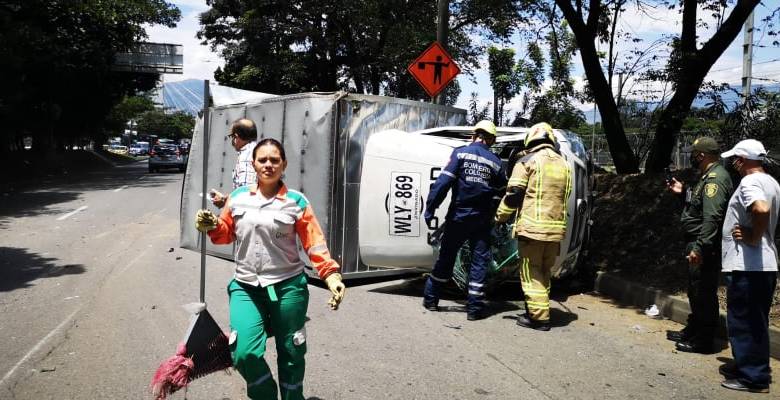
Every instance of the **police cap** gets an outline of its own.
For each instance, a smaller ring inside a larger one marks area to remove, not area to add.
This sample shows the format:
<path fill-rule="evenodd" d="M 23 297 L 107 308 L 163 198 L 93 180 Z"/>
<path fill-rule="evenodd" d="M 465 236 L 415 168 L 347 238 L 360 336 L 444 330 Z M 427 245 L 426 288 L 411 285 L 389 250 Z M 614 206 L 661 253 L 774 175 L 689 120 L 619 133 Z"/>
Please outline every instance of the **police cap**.
<path fill-rule="evenodd" d="M 695 151 L 707 154 L 712 154 L 719 155 L 721 151 L 720 146 L 714 138 L 703 136 L 696 139 L 691 146 L 690 146 L 685 150 L 690 151 Z"/>

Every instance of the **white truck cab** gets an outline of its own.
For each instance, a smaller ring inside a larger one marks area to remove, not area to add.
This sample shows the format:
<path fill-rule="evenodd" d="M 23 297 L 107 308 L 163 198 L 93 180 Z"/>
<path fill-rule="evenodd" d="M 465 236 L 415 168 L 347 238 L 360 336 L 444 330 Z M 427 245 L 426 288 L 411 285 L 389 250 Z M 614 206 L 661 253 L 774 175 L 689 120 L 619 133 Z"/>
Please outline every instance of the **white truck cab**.
<path fill-rule="evenodd" d="M 422 216 L 429 189 L 447 162 L 453 149 L 470 143 L 471 128 L 460 126 L 435 128 L 412 132 L 390 130 L 374 133 L 368 140 L 364 154 L 359 201 L 359 251 L 362 262 L 374 266 L 432 269 L 436 256 L 432 240 L 435 232 L 443 222 L 449 205 L 449 196 L 437 210 L 431 224 L 427 225 Z M 567 131 L 555 130 L 560 152 L 569 163 L 573 172 L 574 189 L 568 203 L 569 215 L 567 232 L 553 271 L 553 277 L 560 277 L 572 273 L 580 249 L 587 235 L 590 215 L 589 162 L 588 156 L 579 137 Z M 511 171 L 513 156 L 522 150 L 527 128 L 499 128 L 496 143 L 491 147 L 502 160 L 506 171 Z"/>

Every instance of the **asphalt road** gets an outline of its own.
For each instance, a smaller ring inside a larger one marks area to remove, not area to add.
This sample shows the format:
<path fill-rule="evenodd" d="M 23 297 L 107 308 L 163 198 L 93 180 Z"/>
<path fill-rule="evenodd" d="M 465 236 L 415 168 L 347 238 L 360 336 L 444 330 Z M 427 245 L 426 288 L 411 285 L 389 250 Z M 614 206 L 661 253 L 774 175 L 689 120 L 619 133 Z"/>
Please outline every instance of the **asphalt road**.
<path fill-rule="evenodd" d="M 180 305 L 198 300 L 199 253 L 178 248 L 178 213 L 182 173 L 147 174 L 144 162 L 80 176 L 46 180 L 0 195 L 0 399 L 150 399 L 148 388 L 152 374 L 161 361 L 171 355 L 184 334 L 190 317 Z M 665 329 L 680 329 L 674 322 L 649 319 L 633 308 L 624 308 L 596 295 L 554 291 L 553 329 L 547 333 L 519 329 L 511 318 L 523 307 L 512 289 L 492 299 L 490 318 L 468 323 L 460 298 L 443 300 L 444 312 L 432 313 L 421 308 L 422 279 L 414 277 L 400 280 L 351 283 L 341 309 L 333 313 L 326 307 L 328 292 L 310 283 L 307 370 L 304 393 L 310 399 L 713 399 L 768 398 L 772 396 L 737 393 L 719 388 L 718 365 L 731 358 L 728 348 L 713 356 L 677 353 L 665 338 Z M 238 374 L 217 373 L 192 382 L 185 396 L 189 399 L 245 399 L 244 382 Z M 232 263 L 209 256 L 206 298 L 213 316 L 227 330 L 227 301 L 225 286 L 232 273 Z M 268 361 L 275 366 L 274 345 L 269 342 Z M 774 361 L 774 382 L 780 381 L 780 365 Z M 182 400 L 183 392 L 171 397 Z"/>

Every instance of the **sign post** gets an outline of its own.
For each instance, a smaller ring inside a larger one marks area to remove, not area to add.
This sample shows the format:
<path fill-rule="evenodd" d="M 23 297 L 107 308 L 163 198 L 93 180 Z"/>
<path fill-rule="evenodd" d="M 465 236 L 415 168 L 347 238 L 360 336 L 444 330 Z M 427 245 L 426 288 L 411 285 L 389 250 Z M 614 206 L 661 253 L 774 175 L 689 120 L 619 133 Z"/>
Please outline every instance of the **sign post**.
<path fill-rule="evenodd" d="M 437 95 L 460 73 L 460 69 L 452 58 L 440 44 L 438 41 L 435 41 L 416 59 L 406 68 L 417 81 L 432 99 Z"/>

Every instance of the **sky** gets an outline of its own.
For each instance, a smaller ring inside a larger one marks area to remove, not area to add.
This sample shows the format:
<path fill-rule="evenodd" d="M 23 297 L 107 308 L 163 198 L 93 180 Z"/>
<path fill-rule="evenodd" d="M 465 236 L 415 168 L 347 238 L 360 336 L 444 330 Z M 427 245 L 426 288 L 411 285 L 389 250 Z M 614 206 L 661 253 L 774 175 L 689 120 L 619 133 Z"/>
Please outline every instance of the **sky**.
<path fill-rule="evenodd" d="M 182 44 L 184 48 L 184 72 L 180 75 L 166 74 L 163 79 L 167 82 L 188 79 L 209 79 L 213 81 L 213 71 L 219 66 L 224 65 L 224 61 L 207 46 L 203 46 L 195 36 L 199 28 L 198 14 L 208 9 L 204 0 L 173 0 L 182 12 L 182 18 L 175 29 L 158 26 L 147 27 L 149 41 Z M 620 23 L 622 29 L 643 40 L 642 44 L 649 43 L 665 35 L 680 34 L 679 17 L 676 10 L 657 9 L 637 10 L 633 5 L 628 7 Z M 754 79 L 753 83 L 780 83 L 780 49 L 771 47 L 772 39 L 757 31 L 754 35 L 753 76 L 768 79 L 763 81 Z M 742 54 L 743 36 L 741 32 L 731 45 L 712 68 L 707 79 L 739 86 L 742 74 Z M 487 69 L 487 57 L 481 60 L 481 68 L 476 71 L 472 77 L 463 74 L 457 78 L 462 91 L 456 105 L 465 109 L 472 92 L 476 92 L 481 105 L 493 99 Z M 582 87 L 584 73 L 579 56 L 573 58 L 572 76 L 578 88 Z M 516 36 L 505 46 L 514 48 L 519 57 L 523 55 L 526 44 Z M 761 18 L 769 13 L 769 7 L 777 7 L 760 4 L 756 10 L 756 27 L 759 28 Z M 714 29 L 698 29 L 700 40 L 710 38 Z M 588 114 L 594 109 L 591 104 L 577 104 L 577 106 Z M 519 97 L 509 103 L 510 113 L 512 108 L 518 107 Z M 620 44 L 620 51 L 627 51 L 628 46 Z M 774 4 L 776 0 L 763 0 L 767 4 Z M 549 79 L 544 85 L 550 86 Z"/>

